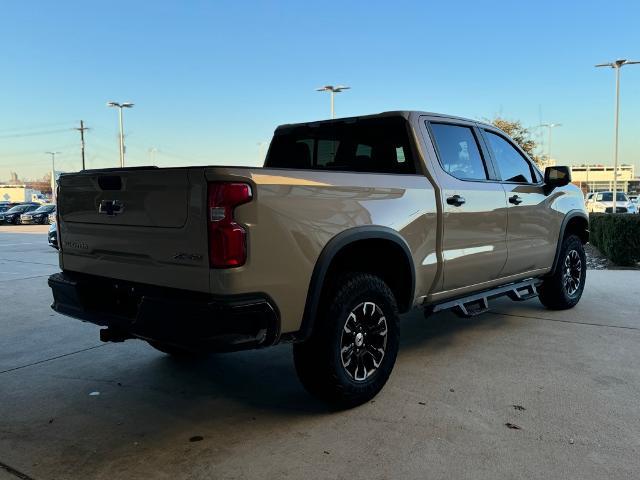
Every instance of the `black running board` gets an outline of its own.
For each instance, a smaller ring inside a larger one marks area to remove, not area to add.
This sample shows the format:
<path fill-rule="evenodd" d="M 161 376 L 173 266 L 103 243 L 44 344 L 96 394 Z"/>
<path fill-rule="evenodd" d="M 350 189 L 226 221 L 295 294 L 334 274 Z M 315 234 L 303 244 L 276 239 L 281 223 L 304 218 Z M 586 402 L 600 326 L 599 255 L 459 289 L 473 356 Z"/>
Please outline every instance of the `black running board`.
<path fill-rule="evenodd" d="M 505 295 L 515 301 L 524 301 L 538 296 L 537 287 L 541 282 L 539 279 L 529 279 L 523 281 L 487 290 L 467 296 L 433 305 L 427 308 L 433 313 L 451 309 L 457 314 L 464 317 L 473 317 L 489 311 L 489 299 L 500 297 Z"/>

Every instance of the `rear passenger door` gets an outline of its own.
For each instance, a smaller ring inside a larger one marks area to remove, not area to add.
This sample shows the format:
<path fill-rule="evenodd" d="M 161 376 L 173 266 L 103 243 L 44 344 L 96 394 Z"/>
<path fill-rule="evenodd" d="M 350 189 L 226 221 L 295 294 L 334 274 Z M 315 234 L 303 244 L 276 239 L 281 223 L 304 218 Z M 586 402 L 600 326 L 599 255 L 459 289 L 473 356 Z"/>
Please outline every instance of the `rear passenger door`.
<path fill-rule="evenodd" d="M 559 227 L 563 216 L 549 207 L 548 197 L 544 192 L 542 175 L 522 151 L 511 142 L 501 131 L 483 127 L 482 132 L 491 156 L 495 169 L 506 192 L 508 204 L 508 228 L 507 235 L 508 259 L 501 276 L 515 275 L 551 266 L 555 253 Z"/>
<path fill-rule="evenodd" d="M 507 259 L 506 233 L 507 227 L 507 211 L 505 191 L 496 179 L 479 131 L 475 123 L 442 119 L 438 117 L 427 117 L 425 124 L 435 149 L 436 157 L 432 167 L 441 189 L 443 216 L 443 277 L 442 290 L 447 291 L 479 284 L 497 279 Z"/>

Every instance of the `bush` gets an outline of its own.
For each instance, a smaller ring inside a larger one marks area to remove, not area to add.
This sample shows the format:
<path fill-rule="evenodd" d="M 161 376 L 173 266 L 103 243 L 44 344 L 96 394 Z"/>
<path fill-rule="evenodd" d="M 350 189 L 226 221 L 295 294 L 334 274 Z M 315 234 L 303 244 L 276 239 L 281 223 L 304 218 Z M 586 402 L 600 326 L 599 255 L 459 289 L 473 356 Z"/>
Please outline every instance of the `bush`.
<path fill-rule="evenodd" d="M 640 215 L 634 214 L 612 214 L 592 213 L 590 216 L 590 243 L 600 250 L 602 254 L 615 263 L 622 266 L 635 266 L 640 260 Z"/>

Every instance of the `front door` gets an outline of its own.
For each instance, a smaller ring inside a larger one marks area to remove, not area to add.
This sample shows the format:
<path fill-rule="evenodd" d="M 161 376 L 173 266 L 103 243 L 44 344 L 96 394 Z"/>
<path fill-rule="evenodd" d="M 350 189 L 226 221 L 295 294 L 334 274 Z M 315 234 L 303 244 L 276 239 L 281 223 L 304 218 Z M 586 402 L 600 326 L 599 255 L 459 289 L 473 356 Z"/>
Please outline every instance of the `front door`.
<path fill-rule="evenodd" d="M 500 132 L 484 128 L 482 132 L 493 160 L 494 167 L 506 192 L 508 207 L 508 226 L 507 237 L 508 257 L 501 276 L 515 275 L 551 266 L 555 255 L 558 231 L 561 222 L 557 217 L 563 215 L 547 206 L 551 198 L 544 193 L 542 175 L 518 148 Z"/>
<path fill-rule="evenodd" d="M 506 235 L 507 225 L 507 209 L 505 192 L 501 184 L 495 180 L 492 165 L 487 160 L 487 152 L 481 141 L 479 131 L 473 122 L 451 121 L 434 118 L 428 120 L 426 125 L 434 145 L 437 161 L 433 162 L 433 170 L 436 174 L 443 200 L 443 279 L 440 291 L 448 291 L 471 286 L 496 279 L 503 268 L 507 257 Z"/>

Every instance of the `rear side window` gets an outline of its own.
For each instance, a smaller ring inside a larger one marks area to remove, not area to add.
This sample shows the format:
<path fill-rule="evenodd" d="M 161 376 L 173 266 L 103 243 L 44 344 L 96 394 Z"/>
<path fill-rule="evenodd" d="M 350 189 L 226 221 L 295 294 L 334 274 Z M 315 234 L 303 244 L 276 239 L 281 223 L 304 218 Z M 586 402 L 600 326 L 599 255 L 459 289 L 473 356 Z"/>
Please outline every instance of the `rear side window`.
<path fill-rule="evenodd" d="M 508 182 L 531 183 L 537 182 L 537 176 L 534 182 L 532 169 L 528 161 L 505 139 L 498 135 L 488 131 L 484 131 L 491 149 L 502 180 Z"/>
<path fill-rule="evenodd" d="M 445 171 L 457 178 L 464 180 L 485 180 L 488 178 L 486 168 L 474 133 L 471 128 L 463 126 L 447 124 L 432 123 L 431 126 L 441 165 Z"/>
<path fill-rule="evenodd" d="M 406 120 L 401 117 L 348 120 L 306 125 L 279 130 L 273 138 L 265 163 L 265 167 L 301 169 L 413 174 L 417 172 L 410 144 Z"/>

